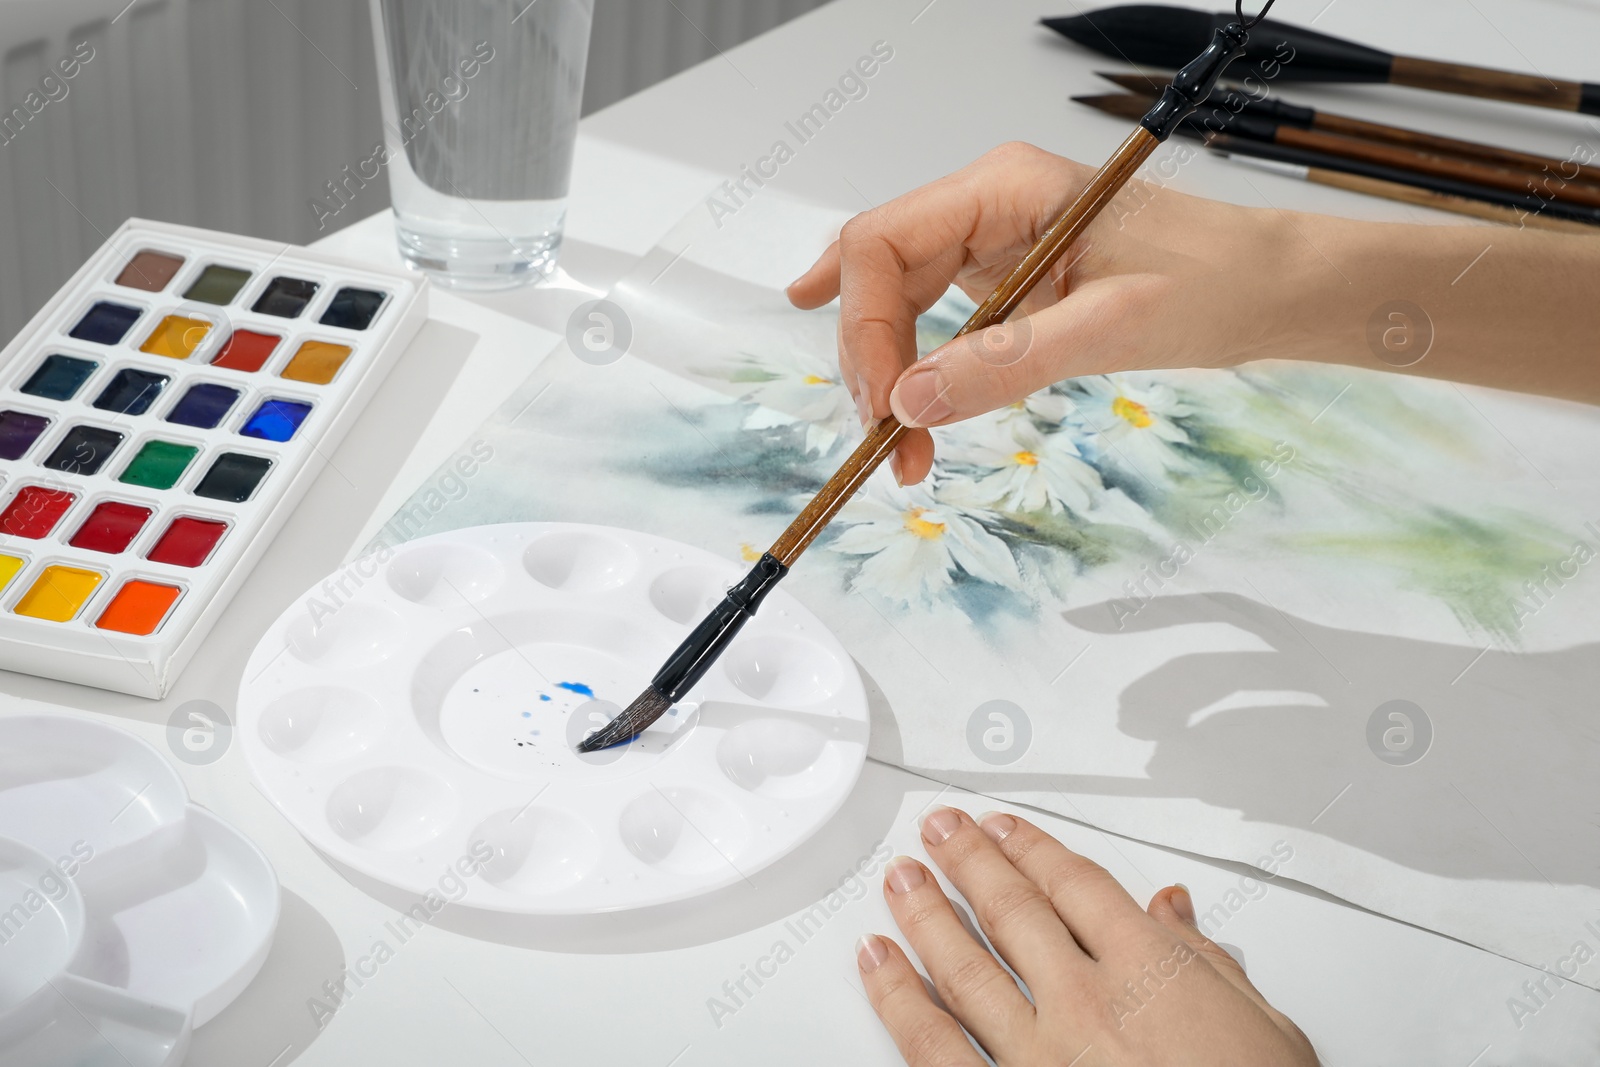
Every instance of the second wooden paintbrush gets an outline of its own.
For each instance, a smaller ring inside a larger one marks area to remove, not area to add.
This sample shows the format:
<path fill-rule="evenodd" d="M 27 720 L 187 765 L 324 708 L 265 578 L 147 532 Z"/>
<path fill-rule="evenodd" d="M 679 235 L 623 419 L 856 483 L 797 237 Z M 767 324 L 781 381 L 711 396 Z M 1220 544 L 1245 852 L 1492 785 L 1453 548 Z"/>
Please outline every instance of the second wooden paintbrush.
<path fill-rule="evenodd" d="M 1416 150 L 1477 161 L 1526 171 L 1543 183 L 1564 183 L 1578 179 L 1600 185 L 1600 168 L 1570 158 L 1561 159 L 1379 123 L 1294 104 L 1274 97 L 1258 97 L 1241 91 L 1218 88 L 1208 103 L 1228 112 L 1252 114 L 1304 129 L 1408 147 Z M 1141 74 L 1097 71 L 1098 76 L 1130 91 L 1143 94 L 1159 93 L 1166 80 Z"/>
<path fill-rule="evenodd" d="M 645 690 L 620 715 L 577 746 L 581 752 L 590 752 L 632 739 L 684 697 L 722 653 L 760 603 L 839 510 L 891 453 L 908 431 L 891 416 L 876 423 L 857 448 L 751 570 L 676 649 Z M 1027 255 L 956 333 L 960 337 L 1004 322 L 1138 169 L 1151 152 L 1206 100 L 1224 69 L 1248 44 L 1248 31 L 1273 5 L 1269 0 L 1258 15 L 1247 21 L 1237 0 L 1237 20 L 1216 30 L 1204 51 L 1180 70 L 1126 140 L 1040 238 Z"/>
<path fill-rule="evenodd" d="M 1255 114 L 1208 109 L 1192 119 L 1203 128 L 1239 136 L 1245 136 L 1290 148 L 1310 151 L 1380 166 L 1396 168 L 1525 195 L 1539 195 L 1546 199 L 1594 208 L 1600 207 L 1600 186 L 1585 182 L 1545 182 L 1538 186 L 1526 170 L 1424 151 L 1397 144 L 1381 143 L 1307 129 Z M 1127 117 L 1142 114 L 1152 98 L 1143 94 L 1104 94 L 1072 98 L 1076 101 L 1113 115 Z"/>
<path fill-rule="evenodd" d="M 1517 191 L 1514 182 L 1491 185 L 1478 184 L 1447 168 L 1443 173 L 1373 161 L 1358 154 L 1341 154 L 1284 144 L 1276 135 L 1280 125 L 1250 114 L 1207 108 L 1196 112 L 1180 123 L 1176 133 L 1200 139 L 1232 156 L 1250 156 L 1315 170 L 1300 177 L 1326 184 L 1355 189 L 1354 185 L 1332 175 L 1337 171 L 1361 179 L 1359 191 L 1428 205 L 1445 210 L 1540 228 L 1593 233 L 1600 224 L 1600 207 L 1542 198 L 1533 191 Z M 1072 97 L 1074 101 L 1114 115 L 1136 114 L 1149 100 L 1133 95 Z M 1496 206 L 1491 214 L 1471 208 L 1472 202 Z M 1330 138 L 1335 142 L 1346 142 L 1348 138 Z"/>
<path fill-rule="evenodd" d="M 1593 224 L 1547 214 L 1542 204 L 1511 206 L 1482 199 L 1483 193 L 1469 196 L 1317 165 L 1312 162 L 1292 161 L 1252 154 L 1247 143 L 1228 144 L 1224 137 L 1210 143 L 1220 157 L 1298 180 L 1509 225 L 1592 236 L 1600 235 L 1600 220 Z"/>

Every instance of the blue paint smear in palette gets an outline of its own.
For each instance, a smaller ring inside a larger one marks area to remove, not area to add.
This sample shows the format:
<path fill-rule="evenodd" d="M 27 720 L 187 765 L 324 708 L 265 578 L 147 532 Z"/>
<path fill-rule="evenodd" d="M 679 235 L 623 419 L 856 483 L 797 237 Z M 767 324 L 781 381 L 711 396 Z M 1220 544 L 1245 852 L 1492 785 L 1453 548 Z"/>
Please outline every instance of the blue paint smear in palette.
<path fill-rule="evenodd" d="M 594 699 L 594 689 L 587 683 L 564 681 L 556 683 L 554 687 L 590 699 Z M 535 742 L 519 740 L 515 742 L 518 747 L 534 746 Z M 539 700 L 543 702 L 549 702 L 553 699 L 549 694 L 539 693 Z M 522 711 L 520 717 L 527 719 L 532 717 L 532 713 L 528 711 Z M 540 735 L 540 730 L 529 730 L 528 735 L 536 737 Z"/>

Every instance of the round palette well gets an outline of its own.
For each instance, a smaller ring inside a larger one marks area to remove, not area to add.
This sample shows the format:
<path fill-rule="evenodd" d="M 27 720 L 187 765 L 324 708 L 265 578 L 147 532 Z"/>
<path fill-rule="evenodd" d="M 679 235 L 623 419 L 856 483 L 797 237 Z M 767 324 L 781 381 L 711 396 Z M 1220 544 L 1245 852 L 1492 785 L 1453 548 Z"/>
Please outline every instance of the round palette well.
<path fill-rule="evenodd" d="M 526 914 L 592 913 L 650 906 L 704 894 L 744 878 L 796 848 L 839 810 L 861 770 L 867 742 L 867 697 L 849 655 L 820 621 L 779 588 L 692 692 L 631 744 L 581 756 L 574 745 L 632 701 L 687 632 L 748 568 L 705 551 L 648 534 L 599 526 L 528 522 L 472 528 L 428 537 L 348 565 L 304 594 L 268 629 L 246 668 L 239 703 L 241 740 L 251 769 L 264 792 L 311 842 L 340 863 L 401 889 L 486 910 Z"/>

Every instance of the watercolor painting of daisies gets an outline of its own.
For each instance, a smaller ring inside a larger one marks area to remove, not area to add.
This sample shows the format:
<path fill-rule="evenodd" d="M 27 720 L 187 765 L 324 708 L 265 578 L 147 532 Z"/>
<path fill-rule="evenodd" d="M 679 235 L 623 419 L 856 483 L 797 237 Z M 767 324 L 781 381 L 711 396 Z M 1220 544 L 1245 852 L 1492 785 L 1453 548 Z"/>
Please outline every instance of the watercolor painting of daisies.
<path fill-rule="evenodd" d="M 1378 386 L 1340 393 L 1337 417 L 1319 418 L 1317 408 L 1337 385 L 1328 368 L 1279 366 L 1269 372 L 1233 371 L 1100 374 L 1065 381 L 997 412 L 936 431 L 936 466 L 924 484 L 902 488 L 878 476 L 842 510 L 816 547 L 844 563 L 846 590 L 877 597 L 887 610 L 917 611 L 952 602 L 976 622 L 994 615 L 1026 616 L 1074 603 L 1073 585 L 1091 571 L 1124 575 L 1112 588 L 1134 605 L 1154 591 L 1147 577 L 1174 573 L 1248 509 L 1297 514 L 1278 526 L 1269 547 L 1287 553 L 1387 567 L 1401 586 L 1442 601 L 1468 631 L 1514 646 L 1519 626 L 1518 582 L 1564 552 L 1570 539 L 1525 510 L 1468 511 L 1445 494 L 1433 501 L 1398 469 L 1392 482 L 1375 476 L 1392 441 L 1350 428 L 1391 419 L 1410 455 L 1425 451 L 1438 463 L 1469 462 L 1477 446 L 1454 412 L 1409 393 L 1402 383 L 1374 374 Z M 708 451 L 744 456 L 773 491 L 749 502 L 750 513 L 796 512 L 860 437 L 855 409 L 829 348 L 803 342 L 770 344 L 674 368 L 735 398 L 744 413 L 731 439 L 707 442 Z M 923 355 L 951 337 L 973 305 L 953 292 L 919 320 L 918 345 Z M 699 458 L 678 456 L 656 472 L 670 482 L 692 485 Z M 1297 487 L 1293 506 L 1283 492 L 1291 479 Z"/>
<path fill-rule="evenodd" d="M 1210 588 L 1273 599 L 1250 583 L 1268 566 L 1281 589 L 1292 583 L 1302 611 L 1345 611 L 1352 626 L 1403 622 L 1430 635 L 1521 648 L 1530 617 L 1559 640 L 1567 600 L 1550 610 L 1550 572 L 1600 535 L 1581 487 L 1542 480 L 1464 393 L 1449 384 L 1372 371 L 1278 362 L 1227 370 L 1120 373 L 1068 379 L 998 411 L 934 431 L 936 464 L 926 481 L 901 488 L 883 468 L 844 507 L 807 553 L 804 580 L 868 599 L 884 618 L 951 617 L 981 640 L 1003 644 L 1063 611 L 1101 604 L 1119 620 L 1158 596 Z M 753 561 L 835 470 L 864 433 L 836 363 L 837 309 L 797 312 L 779 293 L 681 262 L 658 284 L 622 285 L 613 295 L 630 314 L 640 341 L 618 363 L 595 367 L 559 347 L 475 435 L 503 458 L 462 501 L 430 500 L 426 486 L 402 510 L 401 538 L 480 523 L 542 519 L 638 525 Z M 954 291 L 918 319 L 917 345 L 923 355 L 951 338 L 974 306 Z M 1384 607 L 1395 594 L 1412 598 L 1404 613 Z"/>

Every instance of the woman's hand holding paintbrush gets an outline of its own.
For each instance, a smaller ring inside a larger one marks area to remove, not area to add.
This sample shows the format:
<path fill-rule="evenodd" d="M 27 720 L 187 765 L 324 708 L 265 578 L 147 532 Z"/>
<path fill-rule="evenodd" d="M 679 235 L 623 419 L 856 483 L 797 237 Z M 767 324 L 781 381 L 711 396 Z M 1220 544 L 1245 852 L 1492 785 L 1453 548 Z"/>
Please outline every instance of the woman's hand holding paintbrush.
<path fill-rule="evenodd" d="M 1119 371 L 1230 366 L 1261 358 L 1295 359 L 1391 370 L 1399 359 L 1381 359 L 1369 345 L 1368 327 L 1384 306 L 1399 300 L 1417 305 L 1431 321 L 1432 351 L 1404 372 L 1600 403 L 1600 311 L 1589 292 L 1600 273 L 1600 238 L 1499 228 L 1389 224 L 1221 203 L 1138 182 L 1111 205 L 1025 305 L 1026 319 L 982 335 L 959 338 L 917 361 L 914 322 L 953 282 L 971 295 L 985 292 L 992 277 L 1031 240 L 1053 207 L 1053 189 L 1082 183 L 1090 169 L 1028 145 L 1004 145 L 962 170 L 860 216 L 788 292 L 795 305 L 810 308 L 840 298 L 840 367 L 866 418 L 891 415 L 916 428 L 954 423 L 1004 406 L 1064 378 Z M 922 480 L 933 461 L 933 440 L 919 428 L 899 445 L 897 473 L 905 484 Z"/>
<path fill-rule="evenodd" d="M 1012 323 L 955 339 L 918 362 L 914 321 L 953 285 L 979 300 L 1033 242 L 1052 215 L 1055 189 L 1081 187 L 1092 170 L 1024 143 L 999 146 L 966 168 L 851 220 L 835 243 L 787 290 L 793 304 L 808 309 L 840 299 L 840 370 L 856 401 L 864 426 L 890 416 L 911 428 L 892 461 L 896 478 L 906 485 L 922 480 L 931 467 L 935 447 L 926 427 L 955 422 L 1005 406 L 1064 378 L 1110 370 L 1219 365 L 1273 354 L 1297 294 L 1261 294 L 1255 281 L 1266 257 L 1284 259 L 1282 220 L 1276 215 L 1143 187 L 1129 191 L 1095 222 L 1047 281 L 1031 293 Z"/>

